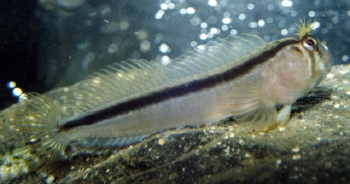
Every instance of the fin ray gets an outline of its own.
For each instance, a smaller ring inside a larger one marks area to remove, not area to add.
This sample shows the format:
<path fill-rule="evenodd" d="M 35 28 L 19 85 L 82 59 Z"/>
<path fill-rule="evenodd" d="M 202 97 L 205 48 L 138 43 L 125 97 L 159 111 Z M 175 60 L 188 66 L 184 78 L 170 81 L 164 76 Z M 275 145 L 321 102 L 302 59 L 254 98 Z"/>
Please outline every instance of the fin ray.
<path fill-rule="evenodd" d="M 264 84 L 264 80 L 259 73 L 261 71 L 257 70 L 248 76 L 246 76 L 236 83 L 232 93 L 231 101 L 232 109 L 232 114 L 234 119 L 244 126 L 251 126 L 257 128 L 266 128 L 272 125 L 276 124 L 277 118 L 277 114 L 276 109 L 274 105 L 267 102 L 264 97 L 264 93 L 261 91 Z"/>
<path fill-rule="evenodd" d="M 266 44 L 260 37 L 247 34 L 243 34 L 239 36 L 230 36 L 225 39 L 219 39 L 216 41 L 211 41 L 201 49 L 196 49 L 183 55 L 176 59 L 166 66 L 153 61 L 152 62 L 140 59 L 132 59 L 113 64 L 104 69 L 97 72 L 76 85 L 77 90 L 70 96 L 78 104 L 85 104 L 77 107 L 77 115 L 83 111 L 99 109 L 111 103 L 116 104 L 124 102 L 134 98 L 153 93 L 171 87 L 192 81 L 194 76 L 198 79 L 217 74 L 242 63 L 248 58 L 251 57 L 252 53 L 261 51 Z"/>
<path fill-rule="evenodd" d="M 36 93 L 27 93 L 29 94 L 24 94 L 17 105 L 14 110 L 14 114 L 9 117 L 11 125 L 10 129 L 22 135 L 23 140 L 17 143 L 16 147 L 13 151 L 13 155 L 23 158 L 27 163 L 30 169 L 33 170 L 39 167 L 50 163 L 62 154 L 69 141 L 65 139 L 66 136 L 59 135 L 57 124 L 61 117 L 60 111 L 49 98 L 43 96 Z"/>
<path fill-rule="evenodd" d="M 101 137 L 95 137 L 83 138 L 76 140 L 75 139 L 72 143 L 72 145 L 81 146 L 85 148 L 95 148 L 102 149 L 116 147 L 122 147 L 139 142 L 140 142 L 144 139 L 150 136 L 150 134 L 146 134 L 144 135 L 133 136 L 127 137 L 107 137 L 109 138 Z"/>

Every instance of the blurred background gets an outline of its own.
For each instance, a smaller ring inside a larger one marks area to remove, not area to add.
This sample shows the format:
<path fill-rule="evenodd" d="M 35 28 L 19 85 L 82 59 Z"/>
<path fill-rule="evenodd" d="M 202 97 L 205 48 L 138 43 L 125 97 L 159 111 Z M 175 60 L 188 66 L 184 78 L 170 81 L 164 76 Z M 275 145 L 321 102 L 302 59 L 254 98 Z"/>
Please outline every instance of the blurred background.
<path fill-rule="evenodd" d="M 258 35 L 267 41 L 274 40 L 295 35 L 300 20 L 311 21 L 316 20 L 315 29 L 312 33 L 322 41 L 325 40 L 334 58 L 334 64 L 350 64 L 348 48 L 350 44 L 350 1 L 346 0 L 333 1 L 329 0 L 312 0 L 308 1 L 294 0 L 266 0 L 262 1 L 246 0 L 98 0 L 38 0 L 34 1 L 2 0 L 0 6 L 0 110 L 16 102 L 20 93 L 33 91 L 43 93 L 55 88 L 71 85 L 83 79 L 89 74 L 112 63 L 132 58 L 139 58 L 166 63 L 186 52 L 191 50 L 212 40 L 242 33 L 249 33 Z"/>

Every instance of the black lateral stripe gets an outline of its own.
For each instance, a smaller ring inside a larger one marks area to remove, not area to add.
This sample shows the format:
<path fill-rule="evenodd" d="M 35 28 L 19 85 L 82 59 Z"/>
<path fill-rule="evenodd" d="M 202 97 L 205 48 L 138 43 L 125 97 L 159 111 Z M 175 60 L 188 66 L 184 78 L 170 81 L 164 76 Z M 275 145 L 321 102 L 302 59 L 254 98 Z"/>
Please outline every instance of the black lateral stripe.
<path fill-rule="evenodd" d="M 142 96 L 136 99 L 126 102 L 115 105 L 75 120 L 71 120 L 61 127 L 61 130 L 67 129 L 83 125 L 90 125 L 96 123 L 100 121 L 114 117 L 152 104 L 159 103 L 168 99 L 179 97 L 184 95 L 202 90 L 213 87 L 227 81 L 233 80 L 235 78 L 245 74 L 254 69 L 254 67 L 267 61 L 275 56 L 281 50 L 286 46 L 298 43 L 298 40 L 294 39 L 289 39 L 280 43 L 275 47 L 269 50 L 265 51 L 259 55 L 236 67 L 229 69 L 222 73 L 216 75 L 210 76 L 207 78 L 190 82 L 191 83 L 184 84 L 163 90 L 146 96 Z"/>

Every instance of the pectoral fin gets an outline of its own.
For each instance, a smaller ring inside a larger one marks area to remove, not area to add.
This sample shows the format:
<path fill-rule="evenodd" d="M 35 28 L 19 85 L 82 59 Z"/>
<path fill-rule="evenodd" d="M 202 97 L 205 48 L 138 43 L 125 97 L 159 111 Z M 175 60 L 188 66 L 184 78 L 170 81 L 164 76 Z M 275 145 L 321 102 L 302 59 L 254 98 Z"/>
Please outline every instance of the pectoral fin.
<path fill-rule="evenodd" d="M 284 105 L 286 106 L 282 106 L 284 107 L 278 111 L 277 120 L 280 124 L 284 124 L 290 119 L 291 109 L 291 105 Z"/>
<path fill-rule="evenodd" d="M 277 125 L 281 123 L 285 123 L 289 118 L 291 106 L 287 106 L 283 107 L 277 114 L 275 104 L 268 102 L 263 91 L 264 80 L 258 72 L 258 71 L 247 76 L 244 76 L 237 82 L 233 85 L 234 87 L 231 100 L 232 108 L 232 114 L 234 119 L 241 125 L 246 126 L 250 126 L 257 130 L 269 130 Z"/>

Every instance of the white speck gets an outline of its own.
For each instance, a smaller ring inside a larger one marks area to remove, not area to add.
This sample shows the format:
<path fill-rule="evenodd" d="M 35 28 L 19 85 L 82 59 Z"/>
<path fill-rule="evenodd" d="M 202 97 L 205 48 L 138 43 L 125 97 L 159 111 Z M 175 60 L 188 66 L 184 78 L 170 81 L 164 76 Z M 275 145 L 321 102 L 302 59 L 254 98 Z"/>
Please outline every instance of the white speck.
<path fill-rule="evenodd" d="M 310 16 L 308 17 L 315 17 L 315 12 L 313 11 L 309 11 L 308 15 Z"/>
<path fill-rule="evenodd" d="M 199 45 L 197 48 L 200 50 L 205 50 L 205 46 L 203 45 Z"/>
<path fill-rule="evenodd" d="M 197 46 L 197 42 L 195 41 L 193 41 L 190 43 L 191 47 L 196 47 Z"/>
<path fill-rule="evenodd" d="M 171 50 L 170 49 L 168 45 L 163 43 L 163 44 L 160 45 L 159 50 L 163 53 L 167 53 Z"/>
<path fill-rule="evenodd" d="M 164 10 L 159 10 L 155 16 L 156 19 L 161 19 L 164 14 Z"/>
<path fill-rule="evenodd" d="M 167 65 L 171 63 L 171 59 L 166 55 L 164 55 L 163 57 L 162 55 L 162 59 L 161 63 L 166 66 Z"/>
<path fill-rule="evenodd" d="M 16 87 L 16 83 L 14 81 L 10 81 L 7 85 L 7 87 L 11 89 L 15 87 Z"/>
<path fill-rule="evenodd" d="M 349 97 L 350 95 L 350 91 L 346 91 L 346 93 Z"/>
<path fill-rule="evenodd" d="M 301 156 L 298 154 L 294 155 L 292 157 L 293 160 L 300 160 Z"/>
<path fill-rule="evenodd" d="M 118 49 L 118 45 L 117 45 L 114 43 L 113 43 L 109 45 L 108 49 L 108 53 L 113 53 L 117 51 Z"/>
<path fill-rule="evenodd" d="M 276 167 L 278 167 L 282 162 L 282 160 L 281 159 L 277 159 L 276 162 Z"/>
<path fill-rule="evenodd" d="M 200 24 L 201 28 L 207 28 L 208 24 L 205 22 L 204 22 Z"/>
<path fill-rule="evenodd" d="M 160 145 L 164 145 L 165 144 L 165 140 L 161 138 L 158 140 L 158 144 Z"/>
<path fill-rule="evenodd" d="M 263 39 L 268 42 L 269 40 L 270 42 L 270 37 L 268 36 L 264 36 Z"/>
<path fill-rule="evenodd" d="M 258 24 L 255 22 L 249 22 L 249 27 L 252 28 L 256 28 Z"/>
<path fill-rule="evenodd" d="M 340 106 L 340 104 L 339 103 L 335 103 L 333 106 L 335 107 L 333 108 L 339 108 Z"/>
<path fill-rule="evenodd" d="M 235 136 L 235 134 L 231 132 L 230 134 L 229 132 L 229 137 L 231 138 Z"/>
<path fill-rule="evenodd" d="M 21 88 L 16 87 L 16 89 L 15 87 L 12 91 L 13 96 L 17 96 L 16 97 L 20 96 L 23 92 Z"/>
<path fill-rule="evenodd" d="M 263 20 L 259 20 L 258 23 L 259 26 L 262 27 L 265 25 L 265 21 Z"/>
<path fill-rule="evenodd" d="M 97 84 L 97 85 L 101 83 L 101 78 L 97 77 L 93 79 L 92 82 L 93 84 Z"/>
<path fill-rule="evenodd" d="M 171 3 L 169 3 L 168 6 L 169 9 L 174 9 L 175 8 L 175 4 Z"/>
<path fill-rule="evenodd" d="M 278 129 L 280 132 L 284 132 L 286 128 L 284 127 L 286 126 L 279 126 Z"/>
<path fill-rule="evenodd" d="M 188 7 L 187 9 L 187 13 L 190 14 L 194 14 L 195 13 L 195 9 L 192 7 Z"/>
<path fill-rule="evenodd" d="M 225 18 L 230 17 L 231 14 L 229 12 L 225 12 L 223 15 Z"/>
<path fill-rule="evenodd" d="M 125 77 L 122 75 L 124 74 L 119 73 L 116 75 L 121 78 Z"/>
<path fill-rule="evenodd" d="M 244 20 L 246 18 L 245 14 L 240 14 L 239 17 L 240 20 Z"/>
<path fill-rule="evenodd" d="M 286 29 L 282 29 L 281 32 L 282 35 L 287 35 L 288 34 L 288 30 Z"/>
<path fill-rule="evenodd" d="M 210 31 L 212 34 L 219 34 L 220 32 L 220 30 L 216 28 L 211 28 Z"/>
<path fill-rule="evenodd" d="M 160 6 L 161 9 L 163 10 L 167 10 L 168 8 L 168 4 L 164 3 L 163 2 Z"/>
<path fill-rule="evenodd" d="M 184 15 L 185 14 L 187 13 L 187 10 L 183 8 L 184 9 L 180 9 L 180 14 Z"/>
<path fill-rule="evenodd" d="M 46 183 L 50 184 L 54 182 L 53 181 L 55 180 L 55 177 L 52 175 L 51 175 L 46 179 Z"/>
<path fill-rule="evenodd" d="M 225 18 L 223 18 L 222 21 L 224 24 L 230 24 L 231 23 L 231 19 L 227 17 Z"/>
<path fill-rule="evenodd" d="M 146 30 L 142 29 L 136 32 L 135 33 L 135 34 L 139 40 L 146 40 L 148 37 L 148 32 Z"/>
<path fill-rule="evenodd" d="M 147 40 L 145 40 L 141 42 L 140 45 L 140 51 L 143 52 L 148 52 L 149 51 L 151 46 L 151 42 Z"/>
<path fill-rule="evenodd" d="M 119 26 L 121 30 L 125 30 L 129 28 L 129 23 L 126 21 L 121 21 L 119 24 Z"/>
<path fill-rule="evenodd" d="M 268 10 L 273 10 L 274 9 L 274 5 L 273 4 L 269 4 L 267 7 Z"/>
<path fill-rule="evenodd" d="M 289 0 L 283 0 L 281 3 L 282 6 L 287 7 L 291 7 L 293 4 L 293 2 Z"/>
<path fill-rule="evenodd" d="M 297 16 L 298 12 L 297 14 L 297 11 L 292 10 L 291 13 L 292 18 L 293 17 Z"/>
<path fill-rule="evenodd" d="M 214 36 L 213 34 L 209 32 L 207 35 L 207 38 L 210 39 Z"/>
<path fill-rule="evenodd" d="M 207 35 L 205 33 L 201 33 L 203 34 L 200 34 L 199 38 L 202 40 L 206 40 L 207 39 Z"/>
<path fill-rule="evenodd" d="M 201 19 L 197 17 L 193 17 L 191 20 L 191 24 L 194 26 L 198 26 L 201 22 Z"/>
<path fill-rule="evenodd" d="M 216 6 L 217 5 L 217 1 L 215 0 L 208 0 L 208 4 L 211 6 Z"/>
<path fill-rule="evenodd" d="M 345 62 L 349 60 L 349 56 L 347 55 L 343 55 L 341 59 L 343 59 L 341 60 Z"/>
<path fill-rule="evenodd" d="M 297 146 L 293 148 L 292 147 L 292 152 L 296 153 L 300 151 L 298 150 L 300 150 L 298 146 Z"/>
<path fill-rule="evenodd" d="M 247 5 L 247 7 L 250 11 L 251 10 L 255 7 L 255 5 L 250 3 L 250 4 Z"/>
<path fill-rule="evenodd" d="M 227 25 L 224 25 L 220 28 L 224 31 L 227 31 L 228 30 L 228 26 Z"/>
<path fill-rule="evenodd" d="M 320 23 L 318 22 L 313 22 L 312 25 L 311 25 L 313 30 L 319 28 L 320 27 Z"/>
<path fill-rule="evenodd" d="M 327 73 L 327 78 L 332 79 L 330 78 L 334 78 L 334 74 L 329 73 L 328 75 Z"/>
<path fill-rule="evenodd" d="M 238 32 L 236 31 L 238 30 L 232 29 L 230 32 L 231 35 L 237 35 Z"/>

